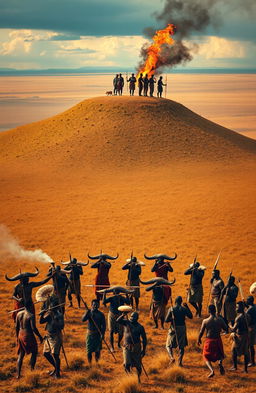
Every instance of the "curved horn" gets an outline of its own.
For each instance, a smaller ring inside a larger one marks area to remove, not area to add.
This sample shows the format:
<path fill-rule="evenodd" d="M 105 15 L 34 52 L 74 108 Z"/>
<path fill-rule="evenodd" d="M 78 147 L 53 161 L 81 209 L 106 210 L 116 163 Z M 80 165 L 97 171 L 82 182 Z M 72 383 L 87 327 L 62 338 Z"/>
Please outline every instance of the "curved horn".
<path fill-rule="evenodd" d="M 161 277 L 157 277 L 150 280 L 146 281 L 142 281 L 140 278 L 140 282 L 145 285 L 157 283 L 162 282 L 164 279 Z"/>
<path fill-rule="evenodd" d="M 157 277 L 155 278 L 154 278 L 148 281 L 144 281 L 140 280 L 141 283 L 145 285 L 151 284 L 158 285 L 173 285 L 176 281 L 175 279 L 172 281 L 167 280 L 161 277 Z"/>
<path fill-rule="evenodd" d="M 102 254 L 102 257 L 106 258 L 104 259 L 116 260 L 119 256 L 118 252 L 116 257 L 113 257 L 107 254 Z"/>
<path fill-rule="evenodd" d="M 89 263 L 89 261 L 86 262 L 88 263 L 78 262 L 77 261 L 77 265 L 82 266 L 87 266 Z"/>
<path fill-rule="evenodd" d="M 20 279 L 22 274 L 17 274 L 17 275 L 12 277 L 8 277 L 7 273 L 6 275 L 5 273 L 5 279 L 9 281 L 15 281 Z"/>
<path fill-rule="evenodd" d="M 100 259 L 102 256 L 102 254 L 100 254 L 96 256 L 90 256 L 89 253 L 87 255 L 89 259 L 93 260 Z"/>
<path fill-rule="evenodd" d="M 153 260 L 158 258 L 158 256 L 154 256 L 156 255 L 150 257 L 145 254 L 144 255 L 145 259 L 149 260 Z"/>
<path fill-rule="evenodd" d="M 161 258 L 168 260 L 175 260 L 177 257 L 177 252 L 176 254 L 175 252 L 174 257 L 170 257 L 167 255 L 163 254 L 162 253 Z"/>
<path fill-rule="evenodd" d="M 28 277 L 34 277 L 38 275 L 39 273 L 39 271 L 37 267 L 34 268 L 36 268 L 36 272 L 34 273 L 27 272 L 23 273 L 20 273 L 10 278 L 7 274 L 5 276 L 6 280 L 10 281 L 14 281 L 22 279 Z"/>
<path fill-rule="evenodd" d="M 116 291 L 120 291 L 118 292 L 121 293 L 130 294 L 134 292 L 134 290 L 133 289 L 129 289 L 119 286 L 114 286 L 112 287 L 100 290 L 99 290 L 96 292 L 103 293 L 108 293 Z"/>

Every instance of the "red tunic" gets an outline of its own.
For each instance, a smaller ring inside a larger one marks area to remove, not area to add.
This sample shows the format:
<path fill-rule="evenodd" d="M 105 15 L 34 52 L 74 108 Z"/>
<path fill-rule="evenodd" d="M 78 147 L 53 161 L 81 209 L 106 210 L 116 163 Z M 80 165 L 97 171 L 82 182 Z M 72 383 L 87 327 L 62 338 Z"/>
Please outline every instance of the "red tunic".
<path fill-rule="evenodd" d="M 38 351 L 38 347 L 36 339 L 33 333 L 27 333 L 26 331 L 22 330 L 20 330 L 18 336 L 18 355 L 20 352 L 22 348 L 26 354 L 35 353 L 39 352 Z"/>
<path fill-rule="evenodd" d="M 168 265 L 164 264 L 162 264 L 156 268 L 155 273 L 156 277 L 161 277 L 167 280 L 168 280 L 168 274 L 169 270 L 168 269 Z M 164 304 L 167 304 L 171 295 L 171 290 L 170 286 L 166 285 L 163 285 L 164 291 Z"/>
<path fill-rule="evenodd" d="M 222 341 L 220 337 L 218 338 L 206 338 L 203 349 L 203 356 L 206 361 L 216 362 L 217 360 L 221 360 L 225 358 L 224 351 Z"/>
<path fill-rule="evenodd" d="M 98 272 L 95 278 L 95 294 L 99 296 L 100 295 L 96 292 L 99 290 L 105 289 L 109 287 L 110 285 L 109 277 L 108 276 L 110 267 L 102 263 L 100 263 L 100 265 L 98 267 Z"/>

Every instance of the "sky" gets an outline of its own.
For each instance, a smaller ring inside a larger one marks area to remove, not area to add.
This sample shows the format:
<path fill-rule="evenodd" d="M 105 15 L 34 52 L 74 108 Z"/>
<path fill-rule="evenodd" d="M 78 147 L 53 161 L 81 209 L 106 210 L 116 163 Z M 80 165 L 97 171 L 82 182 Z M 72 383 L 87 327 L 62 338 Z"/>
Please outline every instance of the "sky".
<path fill-rule="evenodd" d="M 163 19 L 157 19 L 154 13 L 161 13 L 166 1 L 176 1 L 172 0 L 72 0 L 0 0 L 0 67 L 22 70 L 31 69 L 67 68 L 72 69 L 87 67 L 136 67 L 139 61 L 140 50 L 143 44 L 149 42 L 149 38 L 143 34 L 145 28 L 150 27 L 156 29 L 166 27 Z M 193 52 L 193 60 L 186 64 L 186 68 L 256 68 L 256 32 L 255 25 L 256 3 L 249 0 L 201 0 L 201 3 L 210 1 L 216 4 L 214 11 L 216 15 L 216 22 L 202 30 L 193 32 L 189 37 L 185 37 L 186 45 L 197 48 Z"/>

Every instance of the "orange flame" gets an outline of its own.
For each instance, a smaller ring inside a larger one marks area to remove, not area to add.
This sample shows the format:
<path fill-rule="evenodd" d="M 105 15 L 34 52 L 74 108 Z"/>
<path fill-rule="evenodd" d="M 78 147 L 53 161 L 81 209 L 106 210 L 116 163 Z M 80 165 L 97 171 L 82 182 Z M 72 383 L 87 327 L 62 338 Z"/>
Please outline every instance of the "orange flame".
<path fill-rule="evenodd" d="M 153 37 L 153 42 L 155 42 L 146 49 L 147 53 L 147 57 L 144 64 L 140 69 L 138 74 L 142 73 L 143 75 L 148 74 L 149 78 L 154 73 L 157 67 L 157 64 L 159 57 L 162 45 L 167 44 L 172 45 L 174 42 L 173 38 L 170 36 L 174 35 L 175 31 L 175 26 L 172 24 L 168 24 L 166 28 L 162 30 L 158 30 Z"/>

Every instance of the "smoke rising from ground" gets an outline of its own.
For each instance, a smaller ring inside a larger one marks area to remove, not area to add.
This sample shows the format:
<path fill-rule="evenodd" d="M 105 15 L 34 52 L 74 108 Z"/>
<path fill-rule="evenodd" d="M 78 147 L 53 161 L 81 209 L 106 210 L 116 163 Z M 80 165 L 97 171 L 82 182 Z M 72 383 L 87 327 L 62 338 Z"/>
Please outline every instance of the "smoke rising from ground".
<path fill-rule="evenodd" d="M 210 26 L 216 29 L 224 23 L 224 19 L 232 12 L 241 12 L 249 17 L 253 17 L 256 12 L 256 4 L 255 0 L 232 0 L 229 4 L 223 0 L 165 0 L 163 10 L 154 14 L 157 21 L 162 23 L 161 29 L 169 24 L 173 24 L 177 27 L 177 31 L 174 37 L 175 41 L 174 45 L 162 48 L 156 73 L 160 73 L 164 67 L 173 67 L 179 64 L 184 64 L 192 60 L 194 55 L 198 49 L 198 44 L 192 43 L 189 47 L 183 40 L 187 41 L 192 35 L 206 30 Z M 147 46 L 144 45 L 141 49 L 141 54 L 142 60 L 139 65 L 140 70 L 147 56 Z M 143 32 L 148 38 L 152 38 L 156 30 L 148 26 Z"/>
<path fill-rule="evenodd" d="M 13 259 L 25 261 L 49 263 L 53 261 L 49 256 L 40 249 L 37 249 L 33 251 L 24 249 L 19 243 L 12 235 L 6 226 L 0 224 L 0 260 L 8 260 Z"/>

